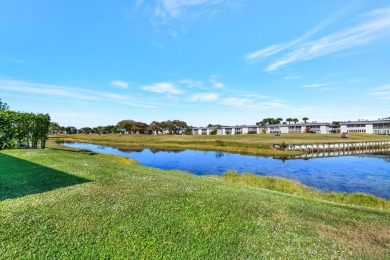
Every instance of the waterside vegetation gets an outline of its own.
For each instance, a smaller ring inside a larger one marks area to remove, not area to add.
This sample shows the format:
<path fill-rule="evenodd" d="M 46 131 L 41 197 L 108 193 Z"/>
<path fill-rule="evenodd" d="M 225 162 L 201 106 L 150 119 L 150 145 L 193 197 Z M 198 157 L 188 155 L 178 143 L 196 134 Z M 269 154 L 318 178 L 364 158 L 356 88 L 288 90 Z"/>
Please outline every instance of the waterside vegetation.
<path fill-rule="evenodd" d="M 291 180 L 279 177 L 267 176 L 260 176 L 255 174 L 249 173 L 238 174 L 236 171 L 228 171 L 222 176 L 214 176 L 214 178 L 220 178 L 226 181 L 237 183 L 245 185 L 269 190 L 273 190 L 281 192 L 300 196 L 304 197 L 317 199 L 346 204 L 371 207 L 377 208 L 390 209 L 390 200 L 385 199 L 362 193 L 323 192 L 313 188 L 310 188 L 296 181 Z"/>
<path fill-rule="evenodd" d="M 125 163 L 112 156 L 102 156 L 83 150 L 54 148 L 42 150 L 9 150 L 0 152 L 0 179 L 2 188 L 0 194 L 0 258 L 8 259 L 29 258 L 71 259 L 78 258 L 161 258 L 168 257 L 180 259 L 195 258 L 209 259 L 314 258 L 320 259 L 341 258 L 383 259 L 389 254 L 390 234 L 390 210 L 348 205 L 272 191 L 212 177 L 200 177 L 177 171 L 166 171 L 140 166 L 135 163 Z M 235 174 L 227 174 L 225 178 L 236 178 Z"/>
<path fill-rule="evenodd" d="M 321 134 L 308 134 L 285 134 L 281 136 L 276 136 L 269 134 L 245 135 L 216 136 L 214 135 L 140 135 L 108 134 L 98 135 L 94 134 L 60 135 L 51 136 L 50 140 L 58 142 L 65 141 L 84 142 L 109 146 L 122 149 L 135 149 L 133 150 L 148 148 L 183 149 L 208 150 L 256 155 L 280 157 L 286 157 L 301 154 L 301 152 L 295 151 L 286 151 L 273 149 L 274 144 L 282 145 L 291 144 L 331 143 L 344 142 L 373 141 L 386 140 L 390 140 L 390 136 L 353 133 L 349 134 L 348 139 L 341 139 L 339 134 L 319 135 Z"/>

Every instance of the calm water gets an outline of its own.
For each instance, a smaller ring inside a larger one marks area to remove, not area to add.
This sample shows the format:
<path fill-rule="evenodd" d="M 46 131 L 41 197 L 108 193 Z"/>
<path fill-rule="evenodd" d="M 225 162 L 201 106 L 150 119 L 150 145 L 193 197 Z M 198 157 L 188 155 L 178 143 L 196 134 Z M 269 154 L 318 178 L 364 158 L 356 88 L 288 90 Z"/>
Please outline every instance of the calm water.
<path fill-rule="evenodd" d="M 278 159 L 218 152 L 210 152 L 191 150 L 174 151 L 170 150 L 156 150 L 146 149 L 137 151 L 131 150 L 122 150 L 114 148 L 82 143 L 72 143 L 66 142 L 64 145 L 76 148 L 88 149 L 94 152 L 112 154 L 125 156 L 138 161 L 143 165 L 163 169 L 171 169 L 184 170 L 198 175 L 215 174 L 222 174 L 228 170 L 234 170 L 240 173 L 249 172 L 260 175 L 279 176 L 298 181 L 308 186 L 317 188 L 326 191 L 351 192 L 362 192 L 385 198 L 390 198 L 390 153 L 379 155 L 360 155 L 336 157 L 315 158 L 307 160 L 301 159 L 282 160 Z"/>

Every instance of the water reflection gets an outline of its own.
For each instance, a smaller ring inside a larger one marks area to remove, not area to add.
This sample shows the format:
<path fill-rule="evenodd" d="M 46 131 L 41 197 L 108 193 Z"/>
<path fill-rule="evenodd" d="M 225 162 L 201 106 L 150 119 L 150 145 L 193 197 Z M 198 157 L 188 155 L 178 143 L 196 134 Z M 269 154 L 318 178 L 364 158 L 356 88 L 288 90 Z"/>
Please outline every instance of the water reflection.
<path fill-rule="evenodd" d="M 386 198 L 390 198 L 390 152 L 379 153 L 375 151 L 369 154 L 355 154 L 346 156 L 329 154 L 306 155 L 302 157 L 282 158 L 270 158 L 218 152 L 210 152 L 191 150 L 143 149 L 137 150 L 106 147 L 103 150 L 96 145 L 81 143 L 66 143 L 65 145 L 76 148 L 87 149 L 96 152 L 100 152 L 125 156 L 138 161 L 143 165 L 164 169 L 171 169 L 184 170 L 198 175 L 215 174 L 222 174 L 229 170 L 234 170 L 240 173 L 249 172 L 260 175 L 275 176 L 279 176 L 298 181 L 308 186 L 327 191 L 348 192 L 360 192 L 367 193 Z"/>
<path fill-rule="evenodd" d="M 141 153 L 147 150 L 151 151 L 153 154 L 161 152 L 174 153 L 179 153 L 185 151 L 184 149 L 170 149 L 154 148 L 150 148 L 146 149 L 145 148 L 141 149 L 117 149 L 120 151 L 126 153 L 133 153 L 133 152 L 137 153 Z"/>
<path fill-rule="evenodd" d="M 216 152 L 215 155 L 216 158 L 220 158 L 224 156 L 224 153 L 220 152 Z"/>

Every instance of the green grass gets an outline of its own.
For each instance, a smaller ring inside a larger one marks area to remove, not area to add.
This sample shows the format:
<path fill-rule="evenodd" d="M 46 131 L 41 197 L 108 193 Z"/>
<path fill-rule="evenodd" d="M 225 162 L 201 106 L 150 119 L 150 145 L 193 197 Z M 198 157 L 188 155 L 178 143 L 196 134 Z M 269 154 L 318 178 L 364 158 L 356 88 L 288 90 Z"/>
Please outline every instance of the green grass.
<path fill-rule="evenodd" d="M 261 189 L 210 177 L 200 177 L 177 171 L 165 171 L 122 162 L 112 157 L 100 157 L 91 153 L 48 149 L 44 150 L 13 150 L 0 152 L 1 167 L 0 232 L 0 259 L 34 259 L 38 258 L 53 259 L 95 259 L 110 258 L 121 259 L 144 258 L 201 259 L 260 259 L 264 258 L 301 259 L 360 258 L 367 259 L 383 259 L 389 256 L 390 248 L 390 210 L 346 205 Z M 4 195 L 4 184 L 11 188 L 18 185 L 14 178 L 27 187 L 32 180 L 32 175 L 39 179 L 46 176 L 47 182 L 26 194 Z M 63 186 L 45 190 L 45 186 L 58 175 L 81 182 L 66 182 Z"/>
<path fill-rule="evenodd" d="M 157 148 L 209 150 L 267 156 L 284 157 L 301 154 L 298 152 L 284 151 L 272 149 L 273 144 L 293 144 L 316 143 L 351 142 L 381 140 L 390 140 L 390 136 L 367 134 L 352 133 L 348 135 L 348 139 L 342 139 L 339 134 L 331 134 L 327 135 L 315 134 L 282 134 L 282 136 L 275 136 L 271 134 L 258 134 L 236 135 L 231 136 L 221 135 L 208 136 L 206 135 L 149 135 L 114 135 L 110 134 L 104 135 L 73 135 L 51 136 L 51 141 L 59 141 L 63 140 L 83 142 L 112 146 L 117 148 L 130 149 Z"/>
<path fill-rule="evenodd" d="M 387 209 L 390 209 L 390 200 L 385 199 L 362 193 L 348 193 L 326 192 L 322 192 L 316 189 L 308 187 L 298 182 L 279 177 L 261 176 L 249 173 L 245 173 L 241 175 L 234 171 L 228 171 L 222 176 L 214 176 L 214 178 L 220 178 L 224 180 L 245 185 L 287 193 L 302 196 L 308 198 L 320 199 L 335 202 L 363 206 Z"/>

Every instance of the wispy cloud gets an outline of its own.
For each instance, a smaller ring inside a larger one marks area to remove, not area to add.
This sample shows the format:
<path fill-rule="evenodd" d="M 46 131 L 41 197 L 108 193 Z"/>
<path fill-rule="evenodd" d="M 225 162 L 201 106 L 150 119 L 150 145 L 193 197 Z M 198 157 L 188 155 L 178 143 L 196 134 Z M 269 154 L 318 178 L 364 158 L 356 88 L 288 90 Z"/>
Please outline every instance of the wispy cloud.
<path fill-rule="evenodd" d="M 390 90 L 390 84 L 386 85 L 385 85 L 381 87 L 376 88 L 376 90 Z"/>
<path fill-rule="evenodd" d="M 253 102 L 253 100 L 248 98 L 242 98 L 232 97 L 228 97 L 230 98 L 226 98 L 222 99 L 220 103 L 224 105 L 234 106 L 241 107 L 250 106 Z"/>
<path fill-rule="evenodd" d="M 53 98 L 61 100 L 61 99 L 79 101 L 97 101 L 102 100 L 124 104 L 141 107 L 155 108 L 160 106 L 163 104 L 155 104 L 138 99 L 133 97 L 115 94 L 114 93 L 102 92 L 72 87 L 37 83 L 16 80 L 0 79 L 0 90 L 4 90 L 10 92 L 14 92 L 21 93 L 25 95 Z"/>
<path fill-rule="evenodd" d="M 313 84 L 307 84 L 302 86 L 305 88 L 317 88 L 322 87 L 327 85 L 325 84 L 319 83 L 315 83 Z"/>
<path fill-rule="evenodd" d="M 168 16 L 176 18 L 179 17 L 185 13 L 189 8 L 209 8 L 218 5 L 230 2 L 229 0 L 160 0 L 157 4 L 155 11 L 155 16 L 159 16 L 164 18 Z"/>
<path fill-rule="evenodd" d="M 287 80 L 293 80 L 298 79 L 301 77 L 297 76 L 285 76 L 284 79 Z"/>
<path fill-rule="evenodd" d="M 301 36 L 296 39 L 290 41 L 286 43 L 273 45 L 257 51 L 248 54 L 244 57 L 250 62 L 255 62 L 259 61 L 293 47 L 309 38 L 338 20 L 345 11 L 342 9 L 334 15 L 326 20 L 320 23 L 310 30 Z"/>
<path fill-rule="evenodd" d="M 225 9 L 237 9 L 247 0 L 166 0 L 144 1 L 138 1 L 135 4 L 135 10 L 140 11 L 142 7 L 150 13 L 150 18 L 149 22 L 159 31 L 167 34 L 173 37 L 177 37 L 183 34 L 187 34 L 188 30 L 186 26 L 188 21 L 200 19 L 198 17 L 212 17 Z"/>
<path fill-rule="evenodd" d="M 174 94 L 174 95 L 183 94 L 184 92 L 185 91 L 176 88 L 173 84 L 169 83 L 155 83 L 157 84 L 149 85 L 141 87 L 141 89 L 147 91 L 157 93 Z"/>
<path fill-rule="evenodd" d="M 285 102 L 286 101 L 280 100 L 270 100 L 266 101 L 260 100 L 256 98 L 234 97 L 228 97 L 230 98 L 225 98 L 221 100 L 221 104 L 229 106 L 233 106 L 241 108 L 246 108 L 254 110 L 266 110 L 271 109 L 286 108 L 288 107 Z"/>
<path fill-rule="evenodd" d="M 86 90 L 68 87 L 53 85 L 34 83 L 22 81 L 14 80 L 0 80 L 0 89 L 14 92 L 18 92 L 28 94 L 47 96 L 57 97 L 78 99 L 87 100 L 94 100 L 98 99 L 93 91 Z"/>
<path fill-rule="evenodd" d="M 190 98 L 191 101 L 197 101 L 208 102 L 212 102 L 218 100 L 219 96 L 217 93 L 200 93 L 196 94 L 193 94 Z"/>
<path fill-rule="evenodd" d="M 178 82 L 179 84 L 184 86 L 188 88 L 194 88 L 206 90 L 210 90 L 212 91 L 216 89 L 220 89 L 224 88 L 225 84 L 218 80 L 217 81 L 217 76 L 213 75 L 206 81 L 201 81 L 197 80 L 197 81 L 189 79 L 182 80 Z"/>
<path fill-rule="evenodd" d="M 276 109 L 283 108 L 287 108 L 288 106 L 285 102 L 284 100 L 270 100 L 272 101 L 265 102 L 261 102 L 257 104 L 256 104 L 255 108 L 261 110 Z"/>
<path fill-rule="evenodd" d="M 209 88 L 205 87 L 202 81 L 196 81 L 189 79 L 185 79 L 187 80 L 183 80 L 179 81 L 179 84 L 183 85 L 188 88 L 207 89 Z"/>
<path fill-rule="evenodd" d="M 375 88 L 372 92 L 368 93 L 371 96 L 375 97 L 375 99 L 380 100 L 390 100 L 390 83 L 389 85 L 385 85 L 381 87 Z"/>
<path fill-rule="evenodd" d="M 123 88 L 128 88 L 129 86 L 129 84 L 128 83 L 123 81 L 115 80 L 116 81 L 111 81 L 110 84 L 112 86 Z"/>
<path fill-rule="evenodd" d="M 390 8 L 388 7 L 369 12 L 361 16 L 365 21 L 355 26 L 343 29 L 315 40 L 306 40 L 322 29 L 335 21 L 335 19 L 331 19 L 321 24 L 297 39 L 287 43 L 278 45 L 274 45 L 246 55 L 246 59 L 250 62 L 261 60 L 280 53 L 284 53 L 274 61 L 266 67 L 265 71 L 270 72 L 278 70 L 281 67 L 293 63 L 310 60 L 327 55 L 336 53 L 358 47 L 365 46 L 372 44 L 385 37 L 390 35 Z"/>
<path fill-rule="evenodd" d="M 217 80 L 217 76 L 216 75 L 212 75 L 209 80 L 212 84 L 214 88 L 224 88 L 224 84 L 221 82 Z"/>

